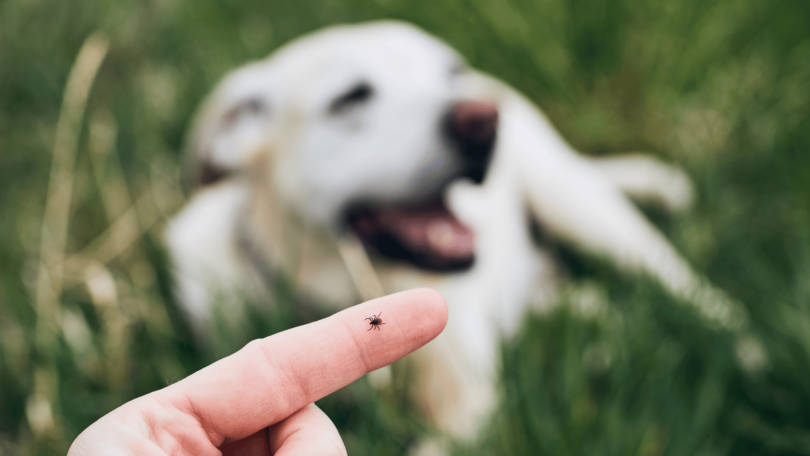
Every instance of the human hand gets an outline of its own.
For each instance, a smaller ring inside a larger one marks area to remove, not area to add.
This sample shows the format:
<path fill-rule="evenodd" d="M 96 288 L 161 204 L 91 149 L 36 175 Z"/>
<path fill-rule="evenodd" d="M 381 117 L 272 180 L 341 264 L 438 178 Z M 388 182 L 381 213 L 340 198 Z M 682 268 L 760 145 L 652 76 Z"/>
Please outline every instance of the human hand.
<path fill-rule="evenodd" d="M 72 444 L 67 456 L 114 455 L 298 455 L 346 455 L 345 447 L 333 423 L 312 403 L 370 372 L 389 364 L 429 342 L 444 329 L 447 319 L 446 303 L 439 293 L 429 289 L 419 289 L 387 296 L 354 306 L 325 319 L 251 342 L 238 352 L 211 365 L 170 386 L 131 401 L 109 413 L 87 428 Z M 381 312 L 386 325 L 379 331 L 368 331 L 369 323 L 365 318 Z"/>

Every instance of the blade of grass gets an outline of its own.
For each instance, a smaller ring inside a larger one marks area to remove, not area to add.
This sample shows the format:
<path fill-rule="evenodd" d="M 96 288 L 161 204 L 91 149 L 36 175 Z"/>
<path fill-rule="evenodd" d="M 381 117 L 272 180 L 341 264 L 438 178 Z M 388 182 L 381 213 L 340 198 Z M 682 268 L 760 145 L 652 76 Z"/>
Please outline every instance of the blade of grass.
<path fill-rule="evenodd" d="M 38 270 L 35 293 L 35 308 L 37 316 L 36 333 L 36 344 L 39 351 L 46 354 L 54 342 L 54 334 L 58 332 L 59 302 L 62 287 L 64 259 L 75 171 L 75 165 L 82 124 L 88 97 L 98 71 L 107 53 L 109 42 L 104 34 L 97 32 L 88 37 L 82 45 L 68 78 L 57 125 L 44 215 L 42 220 Z M 57 378 L 52 366 L 42 366 L 42 375 L 37 375 L 33 394 L 28 403 L 27 412 L 29 423 L 34 433 L 43 434 L 55 428 L 52 409 L 57 389 L 54 383 Z"/>

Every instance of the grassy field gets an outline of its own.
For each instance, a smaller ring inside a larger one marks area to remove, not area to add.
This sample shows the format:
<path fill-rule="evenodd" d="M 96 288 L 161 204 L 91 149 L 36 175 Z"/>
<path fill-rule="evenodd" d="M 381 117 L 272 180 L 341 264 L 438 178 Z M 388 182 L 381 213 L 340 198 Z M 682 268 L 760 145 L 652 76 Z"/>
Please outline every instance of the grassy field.
<path fill-rule="evenodd" d="M 219 335 L 212 347 L 195 346 L 174 302 L 160 239 L 163 223 L 184 201 L 179 154 L 189 117 L 204 95 L 228 69 L 268 53 L 298 35 L 334 23 L 390 18 L 409 20 L 450 42 L 476 66 L 504 79 L 536 101 L 571 142 L 589 155 L 644 149 L 683 166 L 695 179 L 698 200 L 690 212 L 673 220 L 651 211 L 650 215 L 695 267 L 749 308 L 752 332 L 768 350 L 766 367 L 751 374 L 738 367 L 733 335 L 718 329 L 650 283 L 618 275 L 598 259 L 576 257 L 560 245 L 572 283 L 552 312 L 527 318 L 518 337 L 503 344 L 502 401 L 480 445 L 457 450 L 464 455 L 810 455 L 810 11 L 810 3 L 799 0 L 331 0 L 317 1 L 117 0 L 0 0 L 0 285 L 0 454 L 39 455 L 63 454 L 78 432 L 119 404 L 178 380 L 248 341 L 322 315 L 294 306 L 295 290 L 279 286 L 279 314 L 272 320 L 253 319 L 248 331 Z M 408 388 L 411 370 L 406 362 L 395 364 L 392 390 L 377 392 L 363 379 L 319 403 L 340 428 L 350 454 L 400 455 L 420 436 L 433 433 Z M 69 72 L 88 37 L 77 77 L 68 83 Z"/>

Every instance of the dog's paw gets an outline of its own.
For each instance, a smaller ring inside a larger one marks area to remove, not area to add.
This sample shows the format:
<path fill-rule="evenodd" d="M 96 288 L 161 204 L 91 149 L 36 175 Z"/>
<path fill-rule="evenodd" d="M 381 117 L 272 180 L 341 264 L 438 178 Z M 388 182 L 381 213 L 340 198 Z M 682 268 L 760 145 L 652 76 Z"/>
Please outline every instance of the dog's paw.
<path fill-rule="evenodd" d="M 670 213 L 677 213 L 687 210 L 692 204 L 694 197 L 693 183 L 683 170 L 675 166 L 667 164 L 651 156 L 634 154 L 628 155 L 594 158 L 593 162 L 609 180 L 631 198 L 640 202 L 656 205 Z"/>

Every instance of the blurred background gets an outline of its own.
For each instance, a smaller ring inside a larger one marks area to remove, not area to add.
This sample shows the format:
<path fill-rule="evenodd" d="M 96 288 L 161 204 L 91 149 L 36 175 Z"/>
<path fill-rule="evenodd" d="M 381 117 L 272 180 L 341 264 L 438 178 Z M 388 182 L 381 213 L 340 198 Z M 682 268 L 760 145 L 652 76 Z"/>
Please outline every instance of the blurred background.
<path fill-rule="evenodd" d="M 210 346 L 197 346 L 173 299 L 161 238 L 165 222 L 184 202 L 180 153 L 188 121 L 199 101 L 229 69 L 267 54 L 297 36 L 330 24 L 384 18 L 409 20 L 452 44 L 473 65 L 507 81 L 539 104 L 571 143 L 589 155 L 645 150 L 684 167 L 697 183 L 697 205 L 688 213 L 672 220 L 650 209 L 648 214 L 698 270 L 749 308 L 754 331 L 768 350 L 764 369 L 746 374 L 735 360 L 735 341 L 650 283 L 620 276 L 594 258 L 578 258 L 559 248 L 573 282 L 552 311 L 527 318 L 517 338 L 502 344 L 501 404 L 479 446 L 457 449 L 458 454 L 561 455 L 810 455 L 810 105 L 810 3 L 799 0 L 339 0 L 310 1 L 248 0 L 0 0 L 0 289 L 0 454 L 39 455 L 63 454 L 80 431 L 119 404 L 176 381 L 242 346 L 247 341 L 324 315 L 297 305 L 295 289 L 279 286 L 279 312 L 270 322 L 256 317 L 244 334 L 219 334 Z M 340 428 L 350 454 L 401 455 L 419 438 L 434 432 L 408 388 L 411 371 L 406 360 L 395 365 L 392 387 L 377 391 L 364 378 L 318 403 Z"/>

